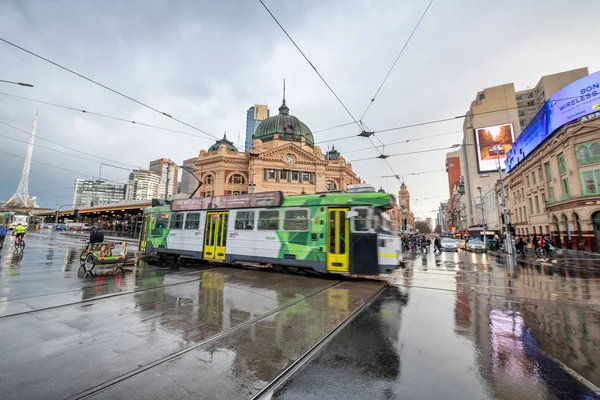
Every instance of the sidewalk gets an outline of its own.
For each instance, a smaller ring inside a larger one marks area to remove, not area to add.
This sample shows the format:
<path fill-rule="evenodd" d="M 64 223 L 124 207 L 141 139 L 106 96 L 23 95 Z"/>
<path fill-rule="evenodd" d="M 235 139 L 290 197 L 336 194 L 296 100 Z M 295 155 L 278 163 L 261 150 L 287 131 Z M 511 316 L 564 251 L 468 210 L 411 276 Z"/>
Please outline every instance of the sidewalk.
<path fill-rule="evenodd" d="M 587 268 L 600 269 L 600 256 L 596 254 L 592 253 L 563 249 L 556 249 L 557 253 L 555 257 L 551 259 L 549 258 L 544 259 L 541 257 L 532 253 L 525 255 L 518 254 L 516 257 L 518 262 L 524 262 L 530 264 L 538 264 L 541 262 L 549 262 L 562 267 L 568 267 Z M 502 257 L 508 254 L 502 251 L 494 251 L 488 250 L 487 254 Z"/>

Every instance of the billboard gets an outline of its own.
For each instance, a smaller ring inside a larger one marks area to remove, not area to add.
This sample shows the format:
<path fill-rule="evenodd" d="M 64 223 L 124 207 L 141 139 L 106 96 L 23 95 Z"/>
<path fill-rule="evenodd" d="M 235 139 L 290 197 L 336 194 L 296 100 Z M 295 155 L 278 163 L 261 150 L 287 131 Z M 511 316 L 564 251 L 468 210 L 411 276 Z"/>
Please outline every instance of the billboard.
<path fill-rule="evenodd" d="M 551 135 L 567 123 L 585 120 L 586 116 L 600 112 L 600 70 L 566 86 L 557 92 L 546 101 L 540 110 L 523 131 L 509 152 L 505 163 L 507 172 L 513 169 L 529 155 Z"/>
<path fill-rule="evenodd" d="M 281 205 L 283 197 L 282 192 L 276 191 L 274 192 L 268 192 L 248 194 L 220 196 L 208 197 L 195 197 L 188 199 L 174 200 L 171 205 L 172 211 L 185 211 L 198 210 L 221 209 L 229 209 L 255 207 L 269 207 Z"/>
<path fill-rule="evenodd" d="M 505 124 L 478 128 L 474 129 L 476 151 L 477 157 L 478 169 L 480 173 L 496 171 L 498 168 L 498 162 L 504 169 L 504 163 L 508 152 L 512 149 L 512 145 L 514 141 L 514 133 L 512 123 Z"/>

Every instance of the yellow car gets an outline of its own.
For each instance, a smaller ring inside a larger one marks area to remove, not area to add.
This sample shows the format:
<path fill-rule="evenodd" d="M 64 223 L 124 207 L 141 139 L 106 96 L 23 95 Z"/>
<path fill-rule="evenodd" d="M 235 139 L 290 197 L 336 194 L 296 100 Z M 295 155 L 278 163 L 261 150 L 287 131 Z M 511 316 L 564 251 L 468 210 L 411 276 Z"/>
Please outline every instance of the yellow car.
<path fill-rule="evenodd" d="M 458 248 L 461 249 L 466 250 L 466 241 L 461 239 L 461 240 L 458 241 Z"/>

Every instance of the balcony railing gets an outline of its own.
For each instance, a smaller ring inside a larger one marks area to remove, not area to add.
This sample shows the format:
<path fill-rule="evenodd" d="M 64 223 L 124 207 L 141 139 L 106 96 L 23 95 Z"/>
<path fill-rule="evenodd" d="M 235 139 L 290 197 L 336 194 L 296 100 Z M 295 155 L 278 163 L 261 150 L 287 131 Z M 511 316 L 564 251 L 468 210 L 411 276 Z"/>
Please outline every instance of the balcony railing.
<path fill-rule="evenodd" d="M 598 156 L 591 156 L 586 159 L 584 159 L 578 158 L 578 165 L 582 166 L 596 163 L 600 163 L 600 155 L 596 155 Z"/>

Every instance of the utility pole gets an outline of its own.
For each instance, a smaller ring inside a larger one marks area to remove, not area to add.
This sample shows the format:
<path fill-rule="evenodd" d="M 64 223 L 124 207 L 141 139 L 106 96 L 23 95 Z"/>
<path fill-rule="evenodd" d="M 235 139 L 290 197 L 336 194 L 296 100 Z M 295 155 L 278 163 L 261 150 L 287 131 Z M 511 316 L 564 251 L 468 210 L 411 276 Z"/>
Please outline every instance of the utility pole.
<path fill-rule="evenodd" d="M 165 200 L 169 199 L 168 198 L 168 192 L 170 180 L 170 172 L 171 166 L 171 162 L 169 159 L 169 162 L 167 164 L 167 175 L 165 187 Z"/>
<path fill-rule="evenodd" d="M 483 239 L 484 247 L 486 244 L 486 229 L 484 211 L 484 201 L 482 195 L 482 189 L 481 187 L 477 187 L 478 191 L 479 189 L 481 208 L 482 217 L 483 229 Z"/>
<path fill-rule="evenodd" d="M 499 154 L 497 154 L 498 168 L 499 177 L 501 188 L 501 196 L 503 220 L 505 227 L 505 236 L 506 242 L 505 247 L 507 252 L 511 257 L 513 254 L 513 250 L 511 233 L 509 228 L 510 224 L 510 219 L 507 211 L 506 204 L 505 191 L 504 187 L 502 171 L 500 161 Z"/>

